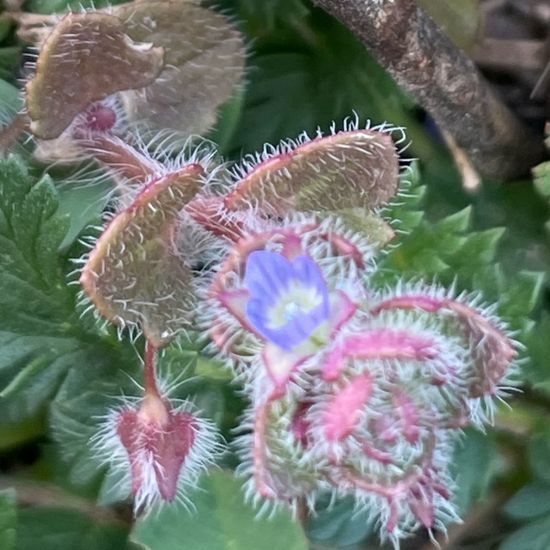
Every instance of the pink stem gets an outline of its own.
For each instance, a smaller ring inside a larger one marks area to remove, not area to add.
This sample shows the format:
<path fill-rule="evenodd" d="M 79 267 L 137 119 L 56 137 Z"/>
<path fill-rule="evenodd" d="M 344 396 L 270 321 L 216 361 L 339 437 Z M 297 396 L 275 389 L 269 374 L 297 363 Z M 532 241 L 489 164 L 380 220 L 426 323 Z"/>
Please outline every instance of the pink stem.
<path fill-rule="evenodd" d="M 330 352 L 322 368 L 322 376 L 324 380 L 331 381 L 338 378 L 346 360 L 350 358 L 363 359 L 409 359 L 424 360 L 436 358 L 438 351 L 435 342 L 427 335 L 415 333 L 408 330 L 374 329 L 360 334 L 349 336 Z"/>
<path fill-rule="evenodd" d="M 109 169 L 115 177 L 119 176 L 128 182 L 138 185 L 150 179 L 157 174 L 162 173 L 163 168 L 161 164 L 154 160 L 145 156 L 119 138 L 115 136 L 107 134 L 97 135 L 98 136 L 77 138 L 78 145 L 97 161 Z"/>
<path fill-rule="evenodd" d="M 148 340 L 146 340 L 144 354 L 144 394 L 160 398 L 160 393 L 158 387 L 156 375 L 156 370 L 157 348 Z"/>
<path fill-rule="evenodd" d="M 211 197 L 209 198 L 196 198 L 187 205 L 186 210 L 195 221 L 205 229 L 217 236 L 224 238 L 235 244 L 244 235 L 244 223 L 237 221 L 234 216 L 226 207 L 222 197 Z"/>
<path fill-rule="evenodd" d="M 272 393 L 255 411 L 255 417 L 253 437 L 253 462 L 254 480 L 258 493 L 265 498 L 276 498 L 277 494 L 269 485 L 267 479 L 266 436 L 267 422 L 268 415 L 272 404 L 275 400 Z"/>

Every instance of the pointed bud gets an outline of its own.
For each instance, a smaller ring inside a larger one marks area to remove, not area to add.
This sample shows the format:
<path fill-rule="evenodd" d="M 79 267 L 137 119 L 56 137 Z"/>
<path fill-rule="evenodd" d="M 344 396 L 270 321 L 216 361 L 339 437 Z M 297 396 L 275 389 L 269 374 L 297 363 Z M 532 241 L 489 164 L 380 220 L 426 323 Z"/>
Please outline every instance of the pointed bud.
<path fill-rule="evenodd" d="M 194 413 L 192 407 L 187 403 L 181 404 L 175 409 L 166 398 L 152 393 L 147 393 L 141 402 L 136 406 L 129 404 L 110 414 L 104 427 L 94 440 L 95 448 L 104 462 L 110 463 L 117 468 L 125 468 L 125 478 L 129 479 L 136 512 L 146 512 L 154 505 L 162 502 L 167 503 L 177 500 L 185 501 L 185 490 L 196 483 L 198 475 L 207 467 L 212 464 L 219 451 L 219 445 L 212 426 Z"/>

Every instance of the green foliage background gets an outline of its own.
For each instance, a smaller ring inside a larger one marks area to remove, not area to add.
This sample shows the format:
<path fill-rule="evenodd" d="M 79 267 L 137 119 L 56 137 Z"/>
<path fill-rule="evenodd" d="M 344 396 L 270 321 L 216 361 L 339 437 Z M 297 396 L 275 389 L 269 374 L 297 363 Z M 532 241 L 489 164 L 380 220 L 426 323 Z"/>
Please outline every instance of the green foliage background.
<path fill-rule="evenodd" d="M 386 214 L 401 221 L 399 245 L 383 258 L 380 283 L 402 273 L 482 292 L 487 300 L 498 302 L 500 311 L 526 347 L 522 367 L 523 392 L 511 398 L 512 410 L 502 407 L 489 433 L 468 432 L 456 450 L 457 502 L 473 531 L 456 548 L 543 550 L 550 548 L 550 339 L 550 318 L 546 276 L 550 267 L 550 250 L 547 231 L 549 170 L 539 169 L 538 193 L 530 180 L 509 183 L 487 182 L 473 194 L 463 190 L 453 163 L 428 120 L 343 27 L 303 0 L 220 0 L 214 4 L 230 14 L 249 39 L 247 84 L 222 111 L 219 124 L 210 136 L 231 160 L 283 138 L 327 128 L 355 111 L 359 118 L 405 126 L 412 144 L 407 153 L 418 158 L 408 198 Z M 138 359 L 141 343 L 119 342 L 113 329 L 99 326 L 76 306 L 77 287 L 69 284 L 72 261 L 85 251 L 77 238 L 92 235 L 106 201 L 106 185 L 79 188 L 65 183 L 62 170 L 49 170 L 32 163 L 23 149 L 18 156 L 0 162 L 0 550 L 139 550 L 303 550 L 307 548 L 378 548 L 371 527 L 346 498 L 330 508 L 320 503 L 318 513 L 302 528 L 283 512 L 273 520 L 254 520 L 255 510 L 242 503 L 239 483 L 229 473 L 235 458 L 227 455 L 222 470 L 204 478 L 200 491 L 189 497 L 197 507 L 193 516 L 183 509 L 168 509 L 159 514 L 132 523 L 127 506 L 120 506 L 113 473 L 98 469 L 90 455 L 88 443 L 98 418 L 122 390 L 127 396 L 136 391 L 131 378 L 139 379 Z M 243 405 L 226 375 L 192 340 L 182 339 L 168 349 L 161 363 L 162 372 L 185 378 L 179 397 L 191 396 L 229 439 Z M 9 23 L 0 22 L 0 104 L 6 116 L 17 110 L 19 98 L 15 86 L 22 50 Z M 421 2 L 466 49 L 477 25 L 477 2 Z M 28 0 L 24 9 L 45 14 L 68 6 L 64 0 Z M 421 548 L 425 542 L 421 537 L 406 547 Z M 484 513 L 495 525 L 483 526 Z"/>

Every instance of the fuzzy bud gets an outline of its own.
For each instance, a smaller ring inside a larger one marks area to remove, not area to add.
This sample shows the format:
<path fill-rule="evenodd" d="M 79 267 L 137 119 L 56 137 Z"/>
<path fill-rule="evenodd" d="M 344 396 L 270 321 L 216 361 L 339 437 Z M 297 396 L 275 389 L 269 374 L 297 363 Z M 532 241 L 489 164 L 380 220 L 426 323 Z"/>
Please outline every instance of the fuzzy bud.
<path fill-rule="evenodd" d="M 200 473 L 212 463 L 219 452 L 219 444 L 213 427 L 195 413 L 190 403 L 181 403 L 175 407 L 165 398 L 157 394 L 147 393 L 138 405 L 128 404 L 109 414 L 103 427 L 94 439 L 94 446 L 101 459 L 116 469 L 122 470 L 124 479 L 131 488 L 136 512 L 146 512 L 159 503 L 168 503 L 178 500 L 185 502 L 185 489 L 195 484 Z"/>

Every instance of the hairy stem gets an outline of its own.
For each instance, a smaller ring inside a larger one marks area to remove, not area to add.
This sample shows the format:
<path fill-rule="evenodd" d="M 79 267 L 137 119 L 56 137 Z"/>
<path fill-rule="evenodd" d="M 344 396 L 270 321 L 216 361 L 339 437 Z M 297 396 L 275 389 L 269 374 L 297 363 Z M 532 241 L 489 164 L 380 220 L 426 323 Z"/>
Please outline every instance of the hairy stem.
<path fill-rule="evenodd" d="M 160 394 L 157 383 L 156 372 L 156 367 L 157 349 L 148 339 L 145 344 L 144 359 L 144 394 L 160 398 Z"/>
<path fill-rule="evenodd" d="M 0 133 L 0 152 L 9 150 L 22 134 L 28 130 L 30 121 L 26 113 L 18 113 L 13 119 Z"/>
<path fill-rule="evenodd" d="M 161 165 L 152 159 L 144 155 L 117 137 L 106 134 L 103 135 L 78 139 L 78 144 L 88 154 L 110 171 L 116 179 L 121 177 L 126 182 L 130 182 L 138 185 L 146 181 L 161 170 Z"/>
<path fill-rule="evenodd" d="M 448 133 L 460 148 L 464 150 L 481 174 L 489 178 L 506 179 L 526 174 L 544 155 L 542 140 L 537 140 L 519 121 L 498 98 L 467 56 L 454 46 L 428 15 L 412 0 L 312 0 L 318 5 L 338 19 L 354 33 L 401 87 L 411 94 L 416 100 L 434 119 L 441 129 Z"/>
<path fill-rule="evenodd" d="M 273 498 L 276 496 L 274 490 L 268 485 L 267 474 L 266 440 L 267 419 L 273 399 L 269 398 L 257 408 L 253 436 L 253 457 L 254 479 L 257 491 L 265 498 Z"/>
<path fill-rule="evenodd" d="M 131 511 L 125 507 L 118 510 L 106 507 L 100 507 L 89 501 L 68 493 L 57 487 L 34 480 L 29 481 L 3 476 L 0 479 L 0 490 L 15 489 L 18 504 L 22 506 L 61 507 L 77 511 L 98 523 L 116 523 L 126 527 L 132 523 Z"/>

